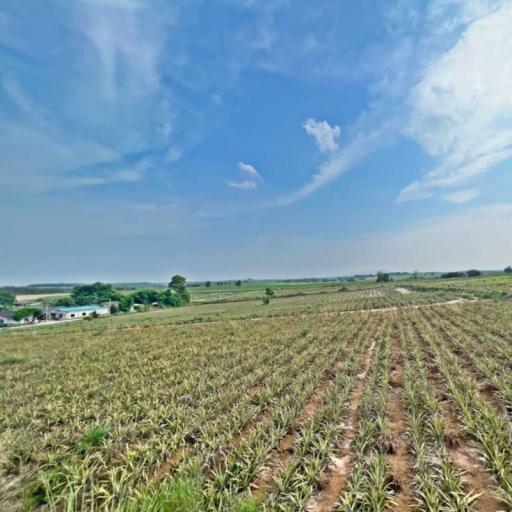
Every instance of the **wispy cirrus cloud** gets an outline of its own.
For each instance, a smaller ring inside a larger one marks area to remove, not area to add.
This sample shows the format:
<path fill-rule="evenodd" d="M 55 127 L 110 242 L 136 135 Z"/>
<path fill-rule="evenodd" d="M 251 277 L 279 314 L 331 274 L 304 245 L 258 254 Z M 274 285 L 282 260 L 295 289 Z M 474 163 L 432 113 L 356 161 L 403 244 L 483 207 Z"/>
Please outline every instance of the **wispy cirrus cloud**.
<path fill-rule="evenodd" d="M 119 183 L 136 183 L 143 180 L 147 171 L 151 168 L 151 162 L 147 159 L 136 163 L 129 167 L 116 168 L 109 170 L 103 170 L 99 173 L 95 174 L 88 173 L 87 175 L 77 176 L 70 176 L 66 179 L 62 181 L 60 186 L 66 187 L 87 186 L 95 186 Z"/>
<path fill-rule="evenodd" d="M 348 143 L 333 153 L 325 162 L 321 164 L 317 171 L 307 183 L 292 193 L 282 196 L 277 200 L 277 204 L 282 205 L 288 205 L 297 202 L 312 194 L 322 187 L 338 178 L 341 175 L 350 170 L 368 155 L 376 149 L 388 130 L 384 124 L 382 127 L 368 132 L 358 131 Z"/>
<path fill-rule="evenodd" d="M 229 187 L 247 190 L 254 189 L 256 188 L 256 184 L 254 181 L 248 180 L 245 180 L 241 181 L 228 181 L 227 184 Z"/>
<path fill-rule="evenodd" d="M 5 93 L 5 110 L 0 121 L 0 131 L 2 135 L 4 164 L 9 172 L 3 183 L 15 186 L 22 182 L 25 190 L 45 191 L 62 185 L 71 186 L 87 183 L 135 182 L 135 174 L 109 170 L 113 167 L 133 168 L 132 155 L 164 150 L 170 147 L 174 118 L 170 93 L 161 83 L 163 56 L 167 50 L 165 44 L 174 20 L 174 11 L 162 5 L 162 10 L 150 10 L 147 4 L 136 0 L 82 0 L 69 5 L 61 0 L 56 0 L 35 26 L 29 13 L 17 9 L 13 1 L 0 8 L 3 44 L 17 52 L 19 59 L 11 62 L 0 85 Z M 34 77 L 31 70 L 44 65 L 48 72 Z M 25 53 L 32 59 L 29 68 L 24 60 Z M 62 37 L 67 41 L 64 46 L 56 41 Z M 144 177 L 138 173 L 137 181 Z"/>
<path fill-rule="evenodd" d="M 442 195 L 442 198 L 446 201 L 455 204 L 463 204 L 471 201 L 480 195 L 479 190 L 475 189 L 462 189 L 464 190 L 459 190 L 452 192 L 447 193 Z"/>
<path fill-rule="evenodd" d="M 155 24 L 153 31 L 148 30 L 145 6 L 143 2 L 132 0 L 90 0 L 86 2 L 79 2 L 75 7 L 75 14 L 78 18 L 76 26 L 91 43 L 97 54 L 102 92 L 109 100 L 114 100 L 120 96 L 146 94 L 156 90 L 159 86 L 160 78 L 159 59 L 163 49 L 165 39 L 159 23 Z"/>

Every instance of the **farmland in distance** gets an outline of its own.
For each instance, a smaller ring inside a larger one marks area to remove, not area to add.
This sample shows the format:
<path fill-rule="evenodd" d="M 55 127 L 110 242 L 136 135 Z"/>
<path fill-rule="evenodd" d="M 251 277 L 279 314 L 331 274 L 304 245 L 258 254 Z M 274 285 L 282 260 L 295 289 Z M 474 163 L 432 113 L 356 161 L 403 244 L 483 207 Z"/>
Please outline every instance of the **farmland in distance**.
<path fill-rule="evenodd" d="M 0 333 L 0 510 L 217 511 L 495 511 L 512 509 L 512 303 L 506 300 L 512 288 L 511 281 L 484 278 L 453 282 L 430 281 L 376 286 L 291 285 L 280 287 L 269 305 L 261 304 L 261 291 L 197 292 L 195 304 L 186 307 L 41 328 Z M 402 286 L 412 293 L 396 291 Z"/>

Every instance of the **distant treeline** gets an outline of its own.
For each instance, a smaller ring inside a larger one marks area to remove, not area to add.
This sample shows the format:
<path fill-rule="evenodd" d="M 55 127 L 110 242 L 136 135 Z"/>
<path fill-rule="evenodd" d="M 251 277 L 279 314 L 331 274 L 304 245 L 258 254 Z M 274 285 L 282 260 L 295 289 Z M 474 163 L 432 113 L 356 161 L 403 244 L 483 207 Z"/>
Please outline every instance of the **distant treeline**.
<path fill-rule="evenodd" d="M 59 287 L 46 287 L 34 286 L 30 285 L 28 286 L 6 286 L 0 287 L 0 291 L 8 292 L 14 295 L 22 295 L 43 294 L 68 293 L 72 290 L 73 286 L 59 288 Z"/>
<path fill-rule="evenodd" d="M 17 295 L 45 294 L 68 293 L 72 292 L 73 289 L 85 285 L 82 283 L 39 283 L 37 284 L 31 284 L 24 286 L 0 286 L 0 291 L 8 292 Z M 126 290 L 155 289 L 163 289 L 167 288 L 167 284 L 163 283 L 140 282 L 126 283 L 114 283 L 110 286 L 116 290 Z"/>

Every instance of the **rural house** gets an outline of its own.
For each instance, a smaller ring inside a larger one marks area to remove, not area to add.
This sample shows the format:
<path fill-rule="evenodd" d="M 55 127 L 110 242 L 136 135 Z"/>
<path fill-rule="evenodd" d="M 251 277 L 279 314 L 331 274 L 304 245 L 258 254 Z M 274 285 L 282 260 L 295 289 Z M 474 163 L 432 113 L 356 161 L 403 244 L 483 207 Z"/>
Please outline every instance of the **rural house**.
<path fill-rule="evenodd" d="M 109 315 L 110 313 L 108 306 L 104 306 L 97 304 L 93 304 L 91 305 L 78 306 L 66 307 L 60 307 L 53 309 L 50 313 L 50 318 L 53 320 L 65 320 L 82 318 L 94 315 L 95 314 L 103 316 L 104 315 Z"/>
<path fill-rule="evenodd" d="M 6 327 L 12 325 L 16 325 L 19 323 L 14 320 L 14 312 L 9 310 L 1 310 L 0 313 L 0 327 Z"/>

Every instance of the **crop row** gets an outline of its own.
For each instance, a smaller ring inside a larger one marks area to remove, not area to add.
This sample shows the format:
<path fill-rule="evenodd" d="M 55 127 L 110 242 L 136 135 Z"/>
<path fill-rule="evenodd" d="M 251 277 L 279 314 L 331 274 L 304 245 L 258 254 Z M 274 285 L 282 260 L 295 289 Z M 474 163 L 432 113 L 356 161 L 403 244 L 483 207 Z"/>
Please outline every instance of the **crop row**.
<path fill-rule="evenodd" d="M 361 319 L 355 317 L 341 323 L 319 318 L 317 322 L 280 319 L 267 323 L 227 324 L 216 326 L 181 326 L 172 331 L 167 327 L 126 331 L 121 334 L 72 340 L 60 357 L 50 350 L 51 358 L 33 348 L 31 360 L 6 370 L 4 383 L 15 392 L 0 399 L 3 445 L 9 447 L 3 469 L 11 479 L 25 474 L 25 488 L 36 504 L 51 500 L 57 506 L 70 502 L 116 507 L 137 489 L 144 490 L 152 482 L 186 471 L 185 466 L 204 465 L 250 422 L 278 409 L 279 401 L 302 389 L 306 398 L 312 393 L 327 368 L 343 354 L 344 344 L 361 325 Z"/>
<path fill-rule="evenodd" d="M 401 323 L 401 339 L 405 352 L 404 373 L 404 400 L 407 411 L 408 433 L 416 460 L 416 467 L 414 479 L 414 486 L 420 509 L 426 512 L 459 512 L 471 510 L 476 496 L 464 488 L 460 471 L 452 464 L 446 444 L 449 437 L 448 425 L 445 414 L 428 377 L 428 371 L 421 351 L 408 323 Z"/>
<path fill-rule="evenodd" d="M 438 368 L 447 392 L 456 409 L 460 419 L 466 430 L 474 439 L 496 483 L 497 491 L 508 508 L 512 508 L 512 443 L 510 427 L 508 419 L 487 400 L 479 391 L 476 380 L 462 368 L 456 355 L 447 347 L 442 332 L 435 328 L 435 323 L 427 321 L 424 315 L 416 314 L 412 321 L 416 332 L 432 355 L 433 361 Z"/>

